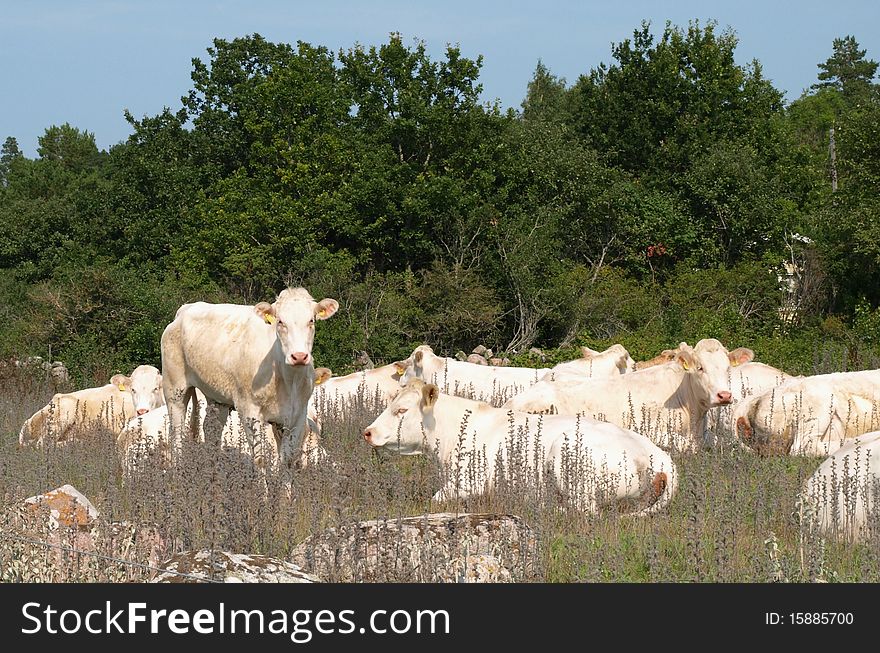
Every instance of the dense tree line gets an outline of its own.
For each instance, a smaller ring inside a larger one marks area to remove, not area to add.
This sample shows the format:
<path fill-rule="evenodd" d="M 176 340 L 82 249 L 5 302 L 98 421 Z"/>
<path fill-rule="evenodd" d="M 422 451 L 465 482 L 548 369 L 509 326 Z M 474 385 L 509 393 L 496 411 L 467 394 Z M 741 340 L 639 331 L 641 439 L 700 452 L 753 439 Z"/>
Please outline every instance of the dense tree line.
<path fill-rule="evenodd" d="M 611 50 L 611 61 L 584 73 L 570 86 L 539 62 L 519 112 L 480 102 L 480 58 L 470 59 L 450 45 L 441 61 L 432 60 L 422 42 L 409 46 L 395 33 L 380 47 L 356 47 L 337 53 L 316 45 L 271 43 L 258 35 L 215 41 L 206 59 L 192 61 L 192 87 L 178 109 L 138 119 L 126 113 L 133 134 L 107 152 L 97 149 L 94 135 L 67 124 L 47 128 L 34 160 L 23 156 L 14 137 L 7 138 L 0 154 L 0 354 L 47 353 L 65 359 L 86 376 L 159 359 L 159 334 L 182 302 L 197 300 L 252 302 L 270 299 L 287 283 L 341 300 L 340 317 L 324 325 L 315 347 L 318 361 L 342 372 L 363 349 L 375 360 L 395 360 L 423 341 L 450 353 L 482 342 L 526 359 L 529 346 L 562 347 L 623 341 L 638 358 L 687 339 L 713 336 L 754 347 L 764 360 L 807 369 L 817 352 L 816 341 L 838 342 L 847 365 L 864 365 L 880 343 L 880 108 L 876 65 L 852 36 L 835 40 L 812 88 L 787 106 L 756 60 L 743 67 L 735 62 L 736 34 L 694 22 L 685 28 L 668 25 L 656 36 L 647 23 Z"/>

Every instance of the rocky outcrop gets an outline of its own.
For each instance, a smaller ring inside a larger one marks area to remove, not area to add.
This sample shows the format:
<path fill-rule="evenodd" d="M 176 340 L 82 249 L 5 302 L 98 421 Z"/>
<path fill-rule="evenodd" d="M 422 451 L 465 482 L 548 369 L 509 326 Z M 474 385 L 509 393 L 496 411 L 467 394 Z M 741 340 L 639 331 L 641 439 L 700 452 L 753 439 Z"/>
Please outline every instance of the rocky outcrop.
<path fill-rule="evenodd" d="M 53 530 L 63 527 L 84 531 L 91 531 L 98 517 L 98 512 L 94 505 L 80 492 L 71 485 L 67 484 L 46 493 L 30 497 L 24 500 L 24 508 L 34 516 L 45 509 L 47 515 L 48 527 Z"/>
<path fill-rule="evenodd" d="M 297 564 L 262 555 L 232 553 L 222 551 L 201 550 L 179 553 L 159 565 L 167 571 L 158 573 L 150 582 L 157 583 L 196 583 L 201 579 L 219 582 L 267 583 L 311 583 L 322 582 L 318 578 L 303 571 Z"/>
<path fill-rule="evenodd" d="M 536 546 L 536 535 L 520 518 L 513 515 L 435 513 L 397 519 L 356 522 L 311 536 L 295 548 L 291 556 L 292 561 L 327 581 L 357 582 L 501 582 L 525 580 L 532 577 Z"/>

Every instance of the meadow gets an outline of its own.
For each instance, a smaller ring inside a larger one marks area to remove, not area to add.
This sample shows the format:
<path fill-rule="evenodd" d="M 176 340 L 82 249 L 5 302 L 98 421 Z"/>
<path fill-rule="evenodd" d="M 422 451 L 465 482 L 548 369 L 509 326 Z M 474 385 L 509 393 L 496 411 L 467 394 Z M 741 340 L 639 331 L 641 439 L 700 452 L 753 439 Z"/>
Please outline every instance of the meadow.
<path fill-rule="evenodd" d="M 158 528 L 169 552 L 208 549 L 267 555 L 287 560 L 295 546 L 314 533 L 368 519 L 390 520 L 436 512 L 513 514 L 534 530 L 535 538 L 520 552 L 524 562 L 513 571 L 512 580 L 526 582 L 873 582 L 880 580 L 880 528 L 866 541 L 856 543 L 820 537 L 799 513 L 796 497 L 805 480 L 822 460 L 802 457 L 759 457 L 734 443 L 732 434 L 721 426 L 714 450 L 675 456 L 680 476 L 680 489 L 667 510 L 651 517 L 634 518 L 623 513 L 627 506 L 610 506 L 594 516 L 567 507 L 545 483 L 534 479 L 532 460 L 509 465 L 505 480 L 484 496 L 439 503 L 430 499 L 450 470 L 439 469 L 428 457 L 397 457 L 374 450 L 364 442 L 360 432 L 382 410 L 379 401 L 364 395 L 344 409 L 328 404 L 323 411 L 323 444 L 333 461 L 296 472 L 288 484 L 275 469 L 260 470 L 241 452 L 215 449 L 202 443 L 188 443 L 177 466 L 164 468 L 158 455 L 146 454 L 131 475 L 125 476 L 111 435 L 98 429 L 82 433 L 80 441 L 38 449 L 18 447 L 17 434 L 23 421 L 52 397 L 47 382 L 18 374 L 4 378 L 0 387 L 0 496 L 4 505 L 0 526 L 0 578 L 5 581 L 144 581 L 152 577 L 145 551 L 126 541 L 102 539 L 97 551 L 102 557 L 59 552 L 36 541 L 25 541 L 14 517 L 22 499 L 70 483 L 92 500 L 106 524 L 123 522 Z M 381 579 L 406 581 L 389 568 Z M 65 543 L 76 549 L 75 532 Z"/>

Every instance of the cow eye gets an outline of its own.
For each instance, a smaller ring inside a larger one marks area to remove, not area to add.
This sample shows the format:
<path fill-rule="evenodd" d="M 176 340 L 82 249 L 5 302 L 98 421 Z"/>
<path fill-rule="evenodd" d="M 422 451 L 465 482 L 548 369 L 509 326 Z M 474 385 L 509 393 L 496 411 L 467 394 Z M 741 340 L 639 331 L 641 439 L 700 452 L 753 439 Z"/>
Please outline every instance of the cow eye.
<path fill-rule="evenodd" d="M 399 408 L 395 411 L 395 415 L 399 416 L 407 412 L 408 409 L 403 407 L 400 408 Z"/>
<path fill-rule="evenodd" d="M 698 371 L 702 372 L 704 368 L 701 366 L 700 365 L 697 369 Z"/>

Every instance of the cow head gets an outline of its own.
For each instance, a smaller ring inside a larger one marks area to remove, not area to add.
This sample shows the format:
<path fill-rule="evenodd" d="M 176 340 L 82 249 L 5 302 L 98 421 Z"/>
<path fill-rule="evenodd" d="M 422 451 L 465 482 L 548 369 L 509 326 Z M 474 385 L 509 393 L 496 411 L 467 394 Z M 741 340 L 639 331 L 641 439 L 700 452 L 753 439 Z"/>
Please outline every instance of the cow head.
<path fill-rule="evenodd" d="M 433 384 L 426 384 L 418 379 L 414 379 L 405 387 L 401 388 L 386 408 L 363 432 L 364 440 L 370 445 L 383 448 L 402 455 L 413 455 L 425 453 L 427 444 L 425 434 L 433 431 L 434 425 L 433 408 L 439 396 L 439 388 Z"/>
<path fill-rule="evenodd" d="M 603 352 L 597 352 L 587 347 L 581 347 L 583 358 L 591 358 L 598 355 L 607 355 L 612 357 L 620 374 L 624 374 L 630 372 L 635 371 L 637 365 L 630 355 L 627 349 L 620 344 L 614 344 Z"/>
<path fill-rule="evenodd" d="M 254 307 L 256 314 L 268 324 L 274 327 L 285 361 L 289 365 L 307 365 L 311 363 L 316 320 L 329 319 L 338 309 L 339 305 L 337 301 L 329 298 L 316 302 L 304 288 L 288 288 L 281 292 L 274 303 L 261 302 Z"/>
<path fill-rule="evenodd" d="M 640 361 L 635 364 L 635 369 L 640 370 L 659 365 L 665 364 L 674 361 L 678 350 L 676 349 L 665 349 L 658 355 L 647 361 Z"/>
<path fill-rule="evenodd" d="M 118 391 L 130 393 L 136 414 L 140 416 L 164 405 L 165 400 L 162 388 L 162 376 L 157 368 L 149 365 L 142 365 L 135 368 L 130 377 L 118 373 L 111 378 L 110 382 Z"/>
<path fill-rule="evenodd" d="M 412 380 L 417 379 L 425 380 L 425 365 L 429 358 L 434 356 L 432 348 L 427 345 L 421 345 L 414 350 L 410 357 L 404 360 L 394 363 L 397 372 L 400 376 L 400 384 L 404 386 L 408 385 Z"/>
<path fill-rule="evenodd" d="M 685 381 L 688 391 L 702 408 L 706 410 L 710 408 L 730 404 L 732 400 L 732 395 L 729 389 L 728 373 L 730 365 L 725 350 L 723 356 L 718 356 L 704 347 L 702 350 L 692 349 L 684 342 L 678 347 L 674 361 L 685 371 Z"/>

